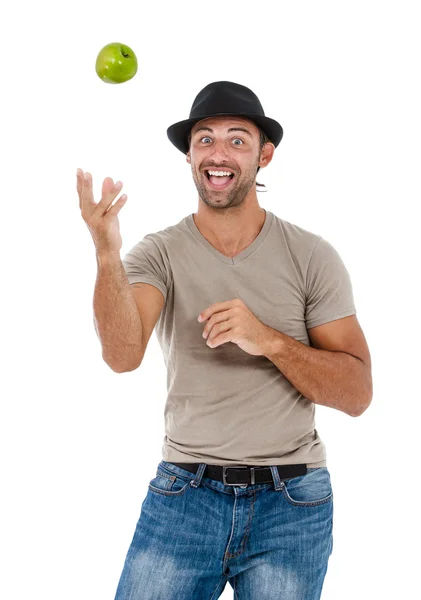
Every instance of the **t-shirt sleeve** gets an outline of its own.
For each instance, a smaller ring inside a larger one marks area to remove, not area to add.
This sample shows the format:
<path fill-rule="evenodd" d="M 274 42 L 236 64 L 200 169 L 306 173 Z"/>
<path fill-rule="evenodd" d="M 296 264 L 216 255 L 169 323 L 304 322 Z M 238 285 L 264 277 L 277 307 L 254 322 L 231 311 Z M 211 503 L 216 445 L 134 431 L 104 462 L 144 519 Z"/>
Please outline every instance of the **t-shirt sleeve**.
<path fill-rule="evenodd" d="M 349 273 L 346 268 L 344 263 L 336 249 L 326 240 L 320 237 L 313 252 L 308 266 L 306 280 L 306 329 L 355 314 L 356 310 L 354 302 L 352 285 Z"/>
<path fill-rule="evenodd" d="M 129 283 L 143 282 L 154 285 L 161 291 L 166 301 L 171 278 L 171 270 L 167 254 L 164 247 L 158 244 L 151 234 L 147 234 L 143 239 L 127 252 L 122 261 Z"/>

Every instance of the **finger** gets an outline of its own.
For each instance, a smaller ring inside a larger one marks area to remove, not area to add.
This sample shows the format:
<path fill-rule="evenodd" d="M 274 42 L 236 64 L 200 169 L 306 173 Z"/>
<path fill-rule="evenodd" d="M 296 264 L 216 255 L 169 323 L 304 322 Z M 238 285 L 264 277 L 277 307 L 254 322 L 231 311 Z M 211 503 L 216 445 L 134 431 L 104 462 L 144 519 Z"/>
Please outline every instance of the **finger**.
<path fill-rule="evenodd" d="M 84 180 L 85 175 L 84 171 L 82 169 L 78 168 L 77 169 L 77 190 L 79 198 L 79 206 L 82 210 L 83 196 L 84 184 L 85 178 Z"/>
<path fill-rule="evenodd" d="M 108 210 L 106 214 L 115 215 L 113 216 L 117 215 L 125 203 L 127 199 L 127 195 L 123 194 Z"/>
<path fill-rule="evenodd" d="M 103 195 L 101 199 L 98 203 L 95 210 L 94 215 L 95 218 L 99 218 L 103 216 L 108 210 L 112 203 L 120 192 L 122 188 L 122 182 L 118 182 L 114 185 L 111 178 L 105 178 L 103 185 Z"/>
<path fill-rule="evenodd" d="M 80 197 L 80 206 L 81 210 L 87 213 L 92 214 L 93 209 L 95 205 L 92 189 L 92 176 L 89 172 L 85 172 L 81 178 L 81 185 L 82 187 Z"/>
<path fill-rule="evenodd" d="M 82 170 L 79 168 L 77 168 L 77 176 L 76 174 L 77 180 L 77 191 L 79 199 L 79 206 L 81 209 L 81 197 L 83 185 L 82 182 L 83 175 L 84 175 Z"/>
<path fill-rule="evenodd" d="M 104 179 L 102 187 L 102 192 L 101 197 L 103 197 L 111 192 L 112 189 L 114 185 L 113 179 L 110 177 L 108 177 Z"/>

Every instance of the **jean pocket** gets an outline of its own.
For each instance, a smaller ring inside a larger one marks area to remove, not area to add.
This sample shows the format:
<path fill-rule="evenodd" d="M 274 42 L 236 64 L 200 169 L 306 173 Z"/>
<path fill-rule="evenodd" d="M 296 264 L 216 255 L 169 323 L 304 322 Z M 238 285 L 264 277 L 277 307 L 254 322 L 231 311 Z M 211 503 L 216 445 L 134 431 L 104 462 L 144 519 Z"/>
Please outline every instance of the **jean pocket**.
<path fill-rule="evenodd" d="M 291 478 L 283 481 L 282 491 L 286 500 L 291 504 L 295 506 L 317 506 L 331 501 L 333 497 L 333 492 L 331 484 L 330 474 L 326 466 L 317 468 L 309 469 L 305 475 Z"/>
<path fill-rule="evenodd" d="M 180 496 L 184 494 L 190 486 L 190 480 L 187 481 L 178 475 L 172 475 L 160 469 L 158 469 L 155 477 L 149 482 L 148 487 L 151 492 L 163 495 L 172 496 Z"/>

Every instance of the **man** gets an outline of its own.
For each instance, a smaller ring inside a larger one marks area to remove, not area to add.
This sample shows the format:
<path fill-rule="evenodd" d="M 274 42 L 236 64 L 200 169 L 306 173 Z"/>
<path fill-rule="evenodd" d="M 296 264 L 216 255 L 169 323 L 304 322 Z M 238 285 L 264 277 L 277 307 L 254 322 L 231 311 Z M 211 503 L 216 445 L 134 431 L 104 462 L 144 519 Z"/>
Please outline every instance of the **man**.
<path fill-rule="evenodd" d="M 186 155 L 199 196 L 198 212 L 163 230 L 146 236 L 119 262 L 120 236 L 103 236 L 113 228 L 122 198 L 105 214 L 120 188 L 105 187 L 95 218 L 86 219 L 95 236 L 99 270 L 94 303 L 97 330 L 102 342 L 104 360 L 118 373 L 139 367 L 155 324 L 168 371 L 163 457 L 149 486 L 116 592 L 116 600 L 185 600 L 218 598 L 229 581 L 238 600 L 317 600 L 320 596 L 333 543 L 333 494 L 324 445 L 314 426 L 315 404 L 327 405 L 354 417 L 363 413 L 372 400 L 371 356 L 357 320 L 349 274 L 335 248 L 323 238 L 286 221 L 259 206 L 255 189 L 257 172 L 269 164 L 284 133 L 279 123 L 265 116 L 258 97 L 247 87 L 224 80 L 207 85 L 196 97 L 188 119 L 168 127 L 168 139 Z"/>

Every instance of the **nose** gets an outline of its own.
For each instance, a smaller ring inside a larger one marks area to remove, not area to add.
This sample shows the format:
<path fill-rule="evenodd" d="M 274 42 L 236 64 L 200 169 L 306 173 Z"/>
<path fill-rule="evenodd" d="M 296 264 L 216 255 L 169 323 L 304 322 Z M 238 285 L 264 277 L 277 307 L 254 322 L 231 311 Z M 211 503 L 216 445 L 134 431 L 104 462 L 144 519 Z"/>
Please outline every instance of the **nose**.
<path fill-rule="evenodd" d="M 212 149 L 210 150 L 208 155 L 208 159 L 212 159 L 216 166 L 223 166 L 222 162 L 223 163 L 225 160 L 227 168 L 230 161 L 230 155 L 227 148 L 226 144 L 222 141 L 218 142 L 215 142 Z"/>

